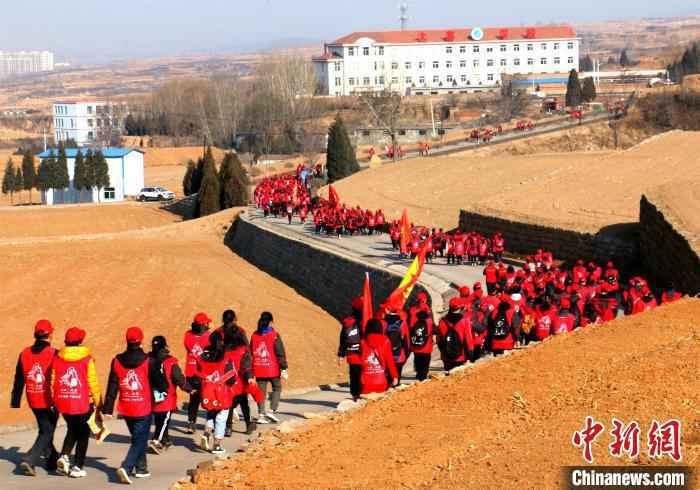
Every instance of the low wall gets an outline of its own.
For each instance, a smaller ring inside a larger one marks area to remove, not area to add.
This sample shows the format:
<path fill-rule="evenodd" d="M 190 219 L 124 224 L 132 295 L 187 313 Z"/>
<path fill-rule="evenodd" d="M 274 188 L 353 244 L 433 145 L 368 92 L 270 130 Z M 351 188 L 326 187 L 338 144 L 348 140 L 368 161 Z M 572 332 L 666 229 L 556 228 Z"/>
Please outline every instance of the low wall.
<path fill-rule="evenodd" d="M 694 295 L 700 293 L 700 245 L 693 243 L 689 235 L 675 225 L 671 212 L 654 203 L 652 198 L 642 195 L 640 207 L 640 253 L 642 262 L 652 277 L 661 285 L 666 285 L 673 282 L 678 290 Z"/>
<path fill-rule="evenodd" d="M 264 226 L 256 226 L 255 221 L 246 215 L 241 215 L 229 230 L 225 238 L 225 243 L 237 254 L 258 268 L 280 280 L 314 303 L 318 305 L 335 317 L 340 319 L 350 314 L 350 302 L 351 298 L 362 294 L 365 272 L 370 272 L 370 277 L 375 308 L 397 287 L 401 280 L 400 276 L 353 259 L 349 257 L 340 256 L 313 245 L 294 236 L 286 236 Z M 423 288 L 419 285 L 414 290 L 413 295 Z"/>
<path fill-rule="evenodd" d="M 193 219 L 195 214 L 197 195 L 196 194 L 164 204 L 160 208 L 182 217 L 185 220 Z"/>
<path fill-rule="evenodd" d="M 462 210 L 460 214 L 460 229 L 467 231 L 472 230 L 488 236 L 500 231 L 505 238 L 507 251 L 520 255 L 530 255 L 538 249 L 550 250 L 558 260 L 572 261 L 579 258 L 595 260 L 599 262 L 611 259 L 621 266 L 633 264 L 637 261 L 639 254 L 637 238 L 638 229 L 635 223 L 621 225 L 595 234 L 585 233 L 564 229 L 513 221 L 497 217 L 484 215 Z"/>

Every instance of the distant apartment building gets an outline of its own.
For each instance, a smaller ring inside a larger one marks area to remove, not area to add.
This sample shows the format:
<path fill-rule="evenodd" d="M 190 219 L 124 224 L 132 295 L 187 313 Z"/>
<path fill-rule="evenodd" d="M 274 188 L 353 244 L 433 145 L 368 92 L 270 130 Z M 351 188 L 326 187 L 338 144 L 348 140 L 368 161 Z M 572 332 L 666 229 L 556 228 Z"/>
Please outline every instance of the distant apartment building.
<path fill-rule="evenodd" d="M 48 51 L 12 52 L 0 52 L 0 78 L 9 76 L 50 71 L 54 71 L 54 54 Z"/>
<path fill-rule="evenodd" d="M 86 146 L 95 144 L 110 145 L 114 138 L 121 135 L 125 111 L 125 104 L 94 100 L 95 101 L 58 101 L 53 104 L 53 114 L 54 136 L 56 143 L 74 140 L 78 146 Z"/>
<path fill-rule="evenodd" d="M 551 74 L 558 80 L 572 69 L 579 69 L 579 39 L 571 26 L 554 26 L 491 28 L 472 28 L 367 32 L 352 33 L 325 45 L 323 54 L 313 58 L 318 82 L 318 91 L 322 95 L 343 96 L 366 92 L 377 92 L 387 89 L 404 94 L 454 93 L 497 88 L 503 75 L 521 75 L 524 79 L 529 74 Z"/>

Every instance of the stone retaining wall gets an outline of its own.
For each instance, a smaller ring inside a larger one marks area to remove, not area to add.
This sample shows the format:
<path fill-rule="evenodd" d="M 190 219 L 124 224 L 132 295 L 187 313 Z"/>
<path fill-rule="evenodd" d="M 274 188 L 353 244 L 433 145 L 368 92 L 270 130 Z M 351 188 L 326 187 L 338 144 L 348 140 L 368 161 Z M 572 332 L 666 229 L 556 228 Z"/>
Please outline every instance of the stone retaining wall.
<path fill-rule="evenodd" d="M 694 295 L 700 293 L 700 248 L 687 233 L 680 229 L 675 223 L 671 212 L 654 203 L 649 196 L 642 196 L 640 208 L 640 251 L 642 262 L 653 279 L 660 285 L 666 285 L 673 282 L 678 290 Z"/>
<path fill-rule="evenodd" d="M 638 257 L 637 228 L 635 224 L 619 225 L 616 230 L 602 231 L 596 234 L 584 233 L 576 231 L 514 221 L 502 218 L 461 210 L 460 215 L 460 229 L 467 231 L 472 230 L 491 237 L 498 230 L 504 235 L 508 252 L 521 255 L 529 255 L 541 248 L 552 252 L 556 258 L 571 261 L 579 258 L 596 260 L 600 262 L 610 259 L 615 260 L 621 265 L 633 263 Z"/>
<path fill-rule="evenodd" d="M 350 313 L 350 298 L 362 294 L 365 272 L 369 271 L 375 308 L 397 287 L 402 277 L 398 275 L 347 257 L 337 255 L 293 236 L 285 236 L 262 226 L 258 226 L 244 214 L 236 220 L 225 237 L 225 243 L 237 254 L 258 268 L 280 280 L 340 320 Z M 414 290 L 413 295 L 423 288 L 419 285 Z"/>

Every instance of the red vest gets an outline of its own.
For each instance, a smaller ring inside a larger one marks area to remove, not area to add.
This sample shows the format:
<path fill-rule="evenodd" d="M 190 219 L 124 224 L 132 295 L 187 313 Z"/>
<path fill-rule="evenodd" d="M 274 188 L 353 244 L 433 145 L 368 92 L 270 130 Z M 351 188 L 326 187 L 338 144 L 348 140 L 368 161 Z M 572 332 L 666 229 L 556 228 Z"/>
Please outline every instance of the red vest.
<path fill-rule="evenodd" d="M 201 335 L 197 335 L 190 330 L 185 333 L 184 341 L 184 345 L 187 352 L 186 360 L 185 375 L 187 377 L 194 376 L 197 370 L 197 361 L 207 346 L 209 342 L 210 331 L 208 330 Z"/>
<path fill-rule="evenodd" d="M 240 375 L 240 366 L 242 358 L 247 353 L 247 347 L 241 346 L 234 350 L 226 353 L 225 358 L 226 360 L 231 362 L 234 370 L 237 374 L 235 384 L 230 389 L 232 398 L 238 396 L 244 393 L 245 388 L 244 381 Z"/>
<path fill-rule="evenodd" d="M 278 361 L 274 351 L 274 346 L 277 334 L 274 330 L 266 334 L 261 335 L 256 332 L 252 335 L 251 340 L 252 361 L 253 367 L 254 377 L 259 378 L 276 378 L 280 376 L 280 369 Z"/>
<path fill-rule="evenodd" d="M 122 416 L 129 417 L 143 417 L 151 414 L 152 410 L 152 396 L 148 374 L 149 366 L 149 361 L 147 357 L 138 367 L 131 369 L 125 368 L 116 357 L 114 363 L 114 369 L 119 381 L 119 392 L 118 411 Z"/>
<path fill-rule="evenodd" d="M 87 376 L 88 366 L 92 357 L 88 356 L 76 361 L 67 361 L 56 355 L 53 361 L 53 391 L 54 403 L 59 413 L 73 415 L 79 415 L 88 413 L 90 409 L 90 395 Z"/>
<path fill-rule="evenodd" d="M 49 373 L 56 350 L 50 347 L 45 347 L 40 353 L 36 354 L 32 352 L 31 347 L 27 347 L 21 354 L 21 362 L 25 383 L 25 390 L 28 403 L 31 408 L 40 409 L 50 408 L 53 404 L 51 394 L 51 389 L 47 377 Z"/>
<path fill-rule="evenodd" d="M 210 362 L 199 359 L 197 375 L 201 378 L 202 383 L 201 390 L 202 406 L 207 410 L 225 410 L 232 406 L 233 397 L 231 391 L 231 387 L 224 382 L 219 382 L 225 373 L 226 365 L 230 362 L 226 355 L 218 362 Z"/>
<path fill-rule="evenodd" d="M 563 316 L 556 315 L 553 322 L 552 327 L 552 335 L 556 335 L 573 331 L 575 317 L 569 313 Z"/>
<path fill-rule="evenodd" d="M 366 341 L 362 341 L 361 348 L 362 365 L 361 378 L 362 393 L 365 394 L 375 392 L 382 392 L 386 391 L 388 387 L 388 383 L 386 371 L 387 362 L 382 356 L 381 352 L 377 349 L 372 348 Z"/>
<path fill-rule="evenodd" d="M 177 387 L 172 380 L 172 372 L 173 368 L 178 362 L 176 358 L 172 356 L 170 356 L 163 361 L 162 368 L 169 385 L 166 398 L 161 402 L 153 404 L 153 412 L 158 412 L 158 413 L 174 411 L 177 407 Z"/>
<path fill-rule="evenodd" d="M 549 311 L 549 313 L 539 314 L 536 319 L 534 331 L 534 335 L 537 340 L 542 340 L 548 337 L 552 330 L 552 317 Z"/>

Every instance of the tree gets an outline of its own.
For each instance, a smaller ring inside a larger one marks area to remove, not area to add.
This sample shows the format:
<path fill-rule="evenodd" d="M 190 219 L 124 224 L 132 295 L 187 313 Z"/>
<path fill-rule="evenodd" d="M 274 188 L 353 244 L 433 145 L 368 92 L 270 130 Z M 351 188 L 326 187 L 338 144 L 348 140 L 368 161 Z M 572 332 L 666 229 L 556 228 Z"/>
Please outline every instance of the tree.
<path fill-rule="evenodd" d="M 88 149 L 85 156 L 85 180 L 84 182 L 86 190 L 92 191 L 96 186 L 96 178 L 95 159 L 95 155 L 91 149 Z M 92 195 L 89 200 L 92 201 Z"/>
<path fill-rule="evenodd" d="M 220 188 L 214 158 L 210 147 L 208 146 L 203 160 L 203 173 L 201 183 L 197 197 L 196 216 L 201 217 L 209 215 L 220 211 Z"/>
<path fill-rule="evenodd" d="M 567 86 L 567 90 L 565 98 L 565 102 L 567 107 L 575 107 L 580 105 L 582 100 L 581 87 L 577 71 L 573 68 L 570 72 L 568 81 Z"/>
<path fill-rule="evenodd" d="M 238 206 L 246 206 L 249 202 L 249 182 L 247 174 L 237 154 L 230 152 L 225 155 L 219 171 L 220 195 L 220 205 L 221 209 L 225 209 Z"/>
<path fill-rule="evenodd" d="M 352 175 L 359 170 L 359 165 L 357 161 L 355 152 L 341 117 L 337 115 L 335 121 L 330 127 L 328 133 L 327 158 L 327 164 L 328 179 L 331 183 Z"/>
<path fill-rule="evenodd" d="M 54 175 L 56 164 L 55 158 L 52 152 L 49 156 L 41 161 L 38 172 L 38 184 L 40 189 L 45 192 L 55 187 L 54 184 Z"/>
<path fill-rule="evenodd" d="M 11 203 L 13 203 L 13 195 L 16 190 L 15 179 L 14 165 L 11 157 L 6 163 L 2 184 L 2 194 L 10 194 L 11 199 Z"/>
<path fill-rule="evenodd" d="M 76 191 L 78 191 L 78 202 L 82 202 L 82 191 L 90 188 L 88 181 L 87 171 L 85 158 L 83 156 L 82 151 L 78 151 L 74 163 L 74 171 L 73 186 Z"/>
<path fill-rule="evenodd" d="M 399 118 L 401 113 L 402 103 L 402 98 L 400 94 L 390 86 L 379 92 L 368 93 L 360 96 L 360 101 L 367 108 L 369 117 L 377 128 L 381 129 L 390 138 L 392 147 L 396 150 L 398 146 L 397 143 L 397 137 L 399 129 Z M 392 159 L 396 160 L 398 152 L 394 150 Z"/>
<path fill-rule="evenodd" d="M 100 194 L 104 188 L 110 187 L 109 168 L 105 158 L 102 152 L 99 149 L 94 155 L 94 184 L 98 191 L 98 203 L 101 199 Z"/>
<path fill-rule="evenodd" d="M 199 158 L 195 167 L 192 175 L 191 194 L 195 194 L 199 192 L 203 176 L 204 166 L 204 158 Z"/>
<path fill-rule="evenodd" d="M 135 136 L 139 135 L 139 130 L 137 121 L 133 114 L 129 113 L 125 120 L 124 127 L 125 131 L 128 136 Z"/>
<path fill-rule="evenodd" d="M 619 62 L 620 66 L 625 67 L 631 66 L 633 64 L 632 63 L 628 55 L 627 49 L 625 47 L 621 52 Z"/>
<path fill-rule="evenodd" d="M 685 75 L 700 73 L 700 42 L 696 42 L 686 49 L 675 62 L 668 66 L 669 74 L 672 79 L 677 82 L 681 82 Z"/>
<path fill-rule="evenodd" d="M 20 167 L 17 167 L 16 170 L 14 183 L 16 192 L 20 192 L 22 191 L 24 186 L 23 177 L 22 171 Z M 20 201 L 20 205 L 21 203 L 21 193 L 19 199 Z"/>
<path fill-rule="evenodd" d="M 187 163 L 187 169 L 185 174 L 183 178 L 183 192 L 185 196 L 189 196 L 193 194 L 192 189 L 192 183 L 193 175 L 195 171 L 195 163 L 190 159 Z"/>
<path fill-rule="evenodd" d="M 594 70 L 593 59 L 589 56 L 591 55 L 586 55 L 586 56 L 580 59 L 580 70 L 586 72 L 590 72 Z"/>
<path fill-rule="evenodd" d="M 32 190 L 37 187 L 37 179 L 34 158 L 30 150 L 26 150 L 23 155 L 22 163 L 23 183 L 23 189 L 29 191 L 29 201 L 32 205 Z"/>
<path fill-rule="evenodd" d="M 54 176 L 53 189 L 60 189 L 62 197 L 65 191 L 65 189 L 69 187 L 70 183 L 67 160 L 66 150 L 64 145 L 59 143 L 59 151 L 54 172 Z"/>
<path fill-rule="evenodd" d="M 585 102 L 589 102 L 594 101 L 597 95 L 597 91 L 592 77 L 586 77 L 583 81 L 581 92 L 582 100 Z"/>

